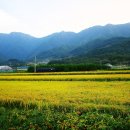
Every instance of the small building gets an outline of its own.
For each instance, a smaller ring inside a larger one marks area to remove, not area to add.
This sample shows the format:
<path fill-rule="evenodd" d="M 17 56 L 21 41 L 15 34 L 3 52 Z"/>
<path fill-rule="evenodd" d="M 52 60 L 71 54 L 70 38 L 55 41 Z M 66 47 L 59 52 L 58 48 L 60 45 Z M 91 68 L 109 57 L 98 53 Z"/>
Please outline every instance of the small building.
<path fill-rule="evenodd" d="M 108 63 L 104 65 L 112 69 L 113 67 L 114 66 L 109 63 Z"/>
<path fill-rule="evenodd" d="M 55 68 L 37 68 L 37 70 L 35 71 L 40 72 L 54 72 L 55 70 Z"/>
<path fill-rule="evenodd" d="M 28 70 L 28 66 L 21 66 L 16 68 L 18 69 L 16 70 L 21 71 L 27 71 Z"/>
<path fill-rule="evenodd" d="M 13 72 L 13 69 L 10 67 L 6 65 L 7 66 L 0 66 L 0 72 Z"/>

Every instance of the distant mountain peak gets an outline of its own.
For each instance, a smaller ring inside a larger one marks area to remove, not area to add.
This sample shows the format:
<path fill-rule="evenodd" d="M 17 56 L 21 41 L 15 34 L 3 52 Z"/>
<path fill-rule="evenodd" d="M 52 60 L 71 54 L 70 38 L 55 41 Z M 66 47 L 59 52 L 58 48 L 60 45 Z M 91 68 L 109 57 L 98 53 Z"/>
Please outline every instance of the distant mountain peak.
<path fill-rule="evenodd" d="M 99 46 L 99 42 L 101 45 L 102 40 L 105 40 L 118 37 L 118 40 L 122 40 L 119 37 L 123 37 L 125 38 L 130 37 L 130 23 L 125 23 L 127 24 L 120 24 L 116 25 L 112 24 L 109 24 L 102 26 L 99 25 L 88 28 L 78 33 L 70 32 L 63 31 L 54 33 L 48 36 L 40 38 L 36 38 L 31 36 L 30 35 L 19 32 L 13 32 L 9 34 L 0 33 L 0 53 L 3 57 L 7 57 L 7 59 L 13 59 L 11 58 L 20 59 L 24 59 L 28 60 L 37 55 L 37 57 L 41 60 L 47 59 L 47 60 L 51 59 L 55 59 L 67 57 L 71 57 L 74 53 L 74 55 L 79 53 L 79 54 L 90 50 L 89 48 L 93 49 L 96 46 L 100 47 Z M 97 41 L 95 43 L 94 39 L 95 40 Z M 85 47 L 84 45 L 86 45 L 86 49 Z M 80 48 L 77 47 L 82 47 Z M 82 51 L 80 50 L 83 49 Z M 73 53 L 70 52 L 75 52 Z"/>
<path fill-rule="evenodd" d="M 10 36 L 17 37 L 30 38 L 33 37 L 31 38 L 36 38 L 32 36 L 31 35 L 20 32 L 13 32 L 9 33 Z"/>
<path fill-rule="evenodd" d="M 104 25 L 105 26 L 109 26 L 107 27 L 113 26 L 113 24 L 109 24 L 111 23 Z"/>

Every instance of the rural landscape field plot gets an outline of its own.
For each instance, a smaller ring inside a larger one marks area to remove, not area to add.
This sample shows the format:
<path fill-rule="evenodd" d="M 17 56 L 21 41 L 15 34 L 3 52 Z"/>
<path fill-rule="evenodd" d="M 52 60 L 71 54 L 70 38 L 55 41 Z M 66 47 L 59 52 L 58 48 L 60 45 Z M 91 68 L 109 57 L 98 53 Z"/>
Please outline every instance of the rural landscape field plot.
<path fill-rule="evenodd" d="M 92 74 L 94 75 L 90 74 L 91 75 L 87 74 L 88 75 L 81 74 L 83 75 L 79 74 L 80 75 L 75 74 L 71 74 L 65 75 L 67 74 L 63 75 L 64 74 L 59 75 L 55 74 L 57 75 L 50 75 L 46 74 L 48 75 L 17 75 L 19 76 L 15 75 L 0 75 L 0 80 L 2 81 L 6 80 L 4 81 L 129 81 L 130 79 L 130 74 Z"/>
<path fill-rule="evenodd" d="M 76 130 L 81 129 L 130 129 L 130 87 L 129 74 L 104 74 L 84 75 L 79 73 L 79 75 L 64 74 L 60 75 L 53 75 L 32 75 L 22 74 L 22 76 L 14 74 L 5 74 L 0 76 L 0 130 L 14 129 L 15 130 L 27 130 L 58 129 L 72 129 Z M 45 81 L 46 77 L 48 78 L 48 81 Z M 89 81 L 88 79 L 94 79 Z"/>

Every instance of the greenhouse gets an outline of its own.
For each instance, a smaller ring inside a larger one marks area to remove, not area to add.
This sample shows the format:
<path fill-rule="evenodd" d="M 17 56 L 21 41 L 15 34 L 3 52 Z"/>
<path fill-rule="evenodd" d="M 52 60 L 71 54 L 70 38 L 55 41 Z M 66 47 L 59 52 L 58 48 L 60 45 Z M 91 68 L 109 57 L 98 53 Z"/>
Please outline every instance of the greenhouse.
<path fill-rule="evenodd" d="M 7 66 L 0 66 L 0 72 L 13 72 L 13 69 L 11 67 Z"/>

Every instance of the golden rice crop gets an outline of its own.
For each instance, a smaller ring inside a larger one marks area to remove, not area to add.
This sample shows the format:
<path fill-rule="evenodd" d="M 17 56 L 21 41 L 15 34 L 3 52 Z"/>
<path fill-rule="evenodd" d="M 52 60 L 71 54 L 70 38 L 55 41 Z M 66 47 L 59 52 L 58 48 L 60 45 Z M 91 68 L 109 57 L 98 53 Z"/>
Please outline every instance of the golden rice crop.
<path fill-rule="evenodd" d="M 92 75 L 97 74 L 130 74 L 130 70 L 113 70 L 115 71 L 111 70 L 108 71 L 104 70 L 99 70 L 95 71 L 81 71 L 77 72 L 79 71 L 73 72 L 50 72 L 36 73 L 0 73 L 1 76 L 5 75 L 4 76 L 10 75 L 15 76 L 21 75 L 19 76 L 25 75 L 23 76 L 28 75 L 85 75 L 94 74 Z"/>
<path fill-rule="evenodd" d="M 61 81 L 63 82 L 57 81 L 39 81 L 41 82 L 35 81 L 0 81 L 0 101 L 2 104 L 7 103 L 11 104 L 14 102 L 19 101 L 23 104 L 25 104 L 25 106 L 30 103 L 40 105 L 38 106 L 47 105 L 51 105 L 76 106 L 74 107 L 79 108 L 81 107 L 85 109 L 92 107 L 100 108 L 101 107 L 113 107 L 124 110 L 128 110 L 129 109 L 130 101 L 130 83 L 129 81 L 125 82 L 106 82 L 86 81 L 88 82 L 82 81 L 72 81 L 74 82 L 68 81 Z"/>
<path fill-rule="evenodd" d="M 75 72 L 59 72 L 57 73 L 34 73 L 28 73 L 22 74 L 12 73 L 0 74 L 0 129 L 4 130 L 11 129 L 74 129 L 129 129 L 130 101 L 130 74 L 126 72 L 126 73 L 98 73 L 93 73 L 95 74 L 84 72 L 79 73 Z"/>
<path fill-rule="evenodd" d="M 41 81 L 39 80 L 48 81 L 72 81 L 70 80 L 78 81 L 82 81 L 93 80 L 91 81 L 98 80 L 111 80 L 109 81 L 118 80 L 116 81 L 121 80 L 130 80 L 130 74 L 106 74 L 108 75 L 104 74 L 96 74 L 92 75 L 38 75 L 40 76 L 34 75 L 23 75 L 19 76 L 21 75 L 15 76 L 12 75 L 8 76 L 10 75 L 4 76 L 6 75 L 0 76 L 0 80 L 14 80 L 33 81 L 33 80 L 35 81 L 36 80 Z"/>

